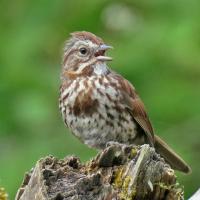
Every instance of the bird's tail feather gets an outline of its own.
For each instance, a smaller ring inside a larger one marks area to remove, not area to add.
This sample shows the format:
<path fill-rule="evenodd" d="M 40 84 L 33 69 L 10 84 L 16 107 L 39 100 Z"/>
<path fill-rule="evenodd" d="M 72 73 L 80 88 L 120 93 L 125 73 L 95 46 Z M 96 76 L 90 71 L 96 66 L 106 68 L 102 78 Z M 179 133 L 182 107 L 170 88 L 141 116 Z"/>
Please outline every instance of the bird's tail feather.
<path fill-rule="evenodd" d="M 191 169 L 187 163 L 178 155 L 159 137 L 156 134 L 155 136 L 155 148 L 160 155 L 166 160 L 166 162 L 170 164 L 170 165 L 173 169 L 178 170 L 185 173 L 191 173 Z"/>

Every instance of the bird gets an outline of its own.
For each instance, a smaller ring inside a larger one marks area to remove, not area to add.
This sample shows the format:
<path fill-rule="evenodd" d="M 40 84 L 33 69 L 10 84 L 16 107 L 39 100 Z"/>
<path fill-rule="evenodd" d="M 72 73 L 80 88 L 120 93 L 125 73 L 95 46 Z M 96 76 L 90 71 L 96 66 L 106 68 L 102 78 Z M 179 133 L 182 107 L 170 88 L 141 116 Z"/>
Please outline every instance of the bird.
<path fill-rule="evenodd" d="M 127 80 L 119 74 L 114 71 L 108 66 L 108 62 L 113 59 L 106 55 L 107 50 L 114 48 L 106 44 L 101 38 L 90 32 L 84 31 L 78 31 L 70 34 L 70 38 L 65 42 L 63 53 L 61 75 L 60 74 L 61 81 L 59 103 L 59 108 L 61 112 L 63 120 L 66 125 L 75 136 L 82 142 L 92 148 L 103 150 L 108 142 L 116 142 L 124 144 L 129 144 L 138 145 L 147 144 L 155 148 L 156 152 L 160 154 L 173 169 L 186 173 L 190 173 L 191 169 L 189 165 L 157 135 L 155 133 L 146 111 L 145 107 L 134 86 Z"/>

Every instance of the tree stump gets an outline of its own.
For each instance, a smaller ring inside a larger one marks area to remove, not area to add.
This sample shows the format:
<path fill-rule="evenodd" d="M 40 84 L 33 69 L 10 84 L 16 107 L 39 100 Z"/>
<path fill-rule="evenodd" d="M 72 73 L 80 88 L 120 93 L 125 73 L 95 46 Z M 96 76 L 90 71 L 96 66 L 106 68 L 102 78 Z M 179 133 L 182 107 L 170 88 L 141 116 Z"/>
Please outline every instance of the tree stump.
<path fill-rule="evenodd" d="M 116 143 L 109 143 L 105 149 L 94 158 L 83 165 L 78 158 L 74 156 L 70 156 L 63 159 L 58 159 L 52 156 L 48 156 L 39 160 L 34 168 L 30 172 L 26 174 L 23 182 L 17 193 L 15 200 L 133 200 L 141 200 L 145 199 L 160 200 L 179 200 L 183 199 L 183 189 L 179 186 L 174 172 L 166 162 L 157 154 L 153 148 L 146 144 L 141 146 L 127 145 Z"/>

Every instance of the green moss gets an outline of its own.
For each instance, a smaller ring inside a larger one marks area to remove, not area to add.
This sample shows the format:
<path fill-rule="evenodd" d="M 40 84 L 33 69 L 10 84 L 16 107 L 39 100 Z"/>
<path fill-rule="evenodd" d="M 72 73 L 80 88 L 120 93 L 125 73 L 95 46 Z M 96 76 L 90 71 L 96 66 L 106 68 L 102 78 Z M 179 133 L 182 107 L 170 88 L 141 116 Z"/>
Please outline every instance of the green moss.
<path fill-rule="evenodd" d="M 120 168 L 115 172 L 114 177 L 114 182 L 113 183 L 114 187 L 119 188 L 121 188 L 123 180 L 122 182 L 122 180 L 123 168 Z"/>
<path fill-rule="evenodd" d="M 113 184 L 115 188 L 119 190 L 120 191 L 119 193 L 120 199 L 125 200 L 132 200 L 136 193 L 136 189 L 134 188 L 131 189 L 131 193 L 129 194 L 128 192 L 129 186 L 131 179 L 131 177 L 129 176 L 125 176 L 127 177 L 123 178 L 123 174 L 124 172 L 123 168 L 119 168 L 116 172 L 114 176 L 115 176 Z"/>
<path fill-rule="evenodd" d="M 171 190 L 172 188 L 176 188 L 177 185 L 176 184 L 166 185 L 166 184 L 162 182 L 158 182 L 158 183 L 153 184 L 156 185 L 157 185 L 161 188 L 167 190 Z"/>
<path fill-rule="evenodd" d="M 177 200 L 182 200 L 184 195 L 183 188 L 178 187 L 180 188 L 177 187 L 180 186 L 176 183 L 177 184 L 167 185 L 166 184 L 162 182 L 157 182 L 159 183 L 155 183 L 154 185 L 158 185 L 159 187 L 163 189 L 168 190 L 176 195 L 173 195 L 177 197 Z"/>
<path fill-rule="evenodd" d="M 5 190 L 4 188 L 0 187 L 0 200 L 7 200 L 8 199 L 8 195 Z"/>
<path fill-rule="evenodd" d="M 128 176 L 124 179 L 122 186 L 122 188 L 120 194 L 121 199 L 128 200 L 132 200 L 133 198 L 136 194 L 136 188 L 131 188 L 131 192 L 129 195 L 128 191 L 129 187 L 130 180 L 131 182 L 131 178 L 132 177 Z"/>
<path fill-rule="evenodd" d="M 136 148 L 132 148 L 131 151 L 130 155 L 130 159 L 133 159 L 137 154 L 137 149 Z"/>
<path fill-rule="evenodd" d="M 157 185 L 161 188 L 166 190 L 170 190 L 172 187 L 172 185 L 166 185 L 166 184 L 162 182 L 159 182 L 154 184 L 155 185 Z"/>

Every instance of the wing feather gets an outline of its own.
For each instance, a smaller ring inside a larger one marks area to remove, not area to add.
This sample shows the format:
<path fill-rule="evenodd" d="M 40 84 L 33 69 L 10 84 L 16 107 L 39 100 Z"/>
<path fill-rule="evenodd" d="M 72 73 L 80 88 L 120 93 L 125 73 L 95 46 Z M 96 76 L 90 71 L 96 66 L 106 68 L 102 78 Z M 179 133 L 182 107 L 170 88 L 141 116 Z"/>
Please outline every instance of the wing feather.
<path fill-rule="evenodd" d="M 118 82 L 120 83 L 122 91 L 123 97 L 122 101 L 123 101 L 124 105 L 125 103 L 129 112 L 133 117 L 138 124 L 144 131 L 148 139 L 150 144 L 153 145 L 154 143 L 154 132 L 150 121 L 146 111 L 145 108 L 145 107 L 142 101 L 136 92 L 134 87 L 128 81 L 122 77 L 118 75 L 117 76 Z"/>

